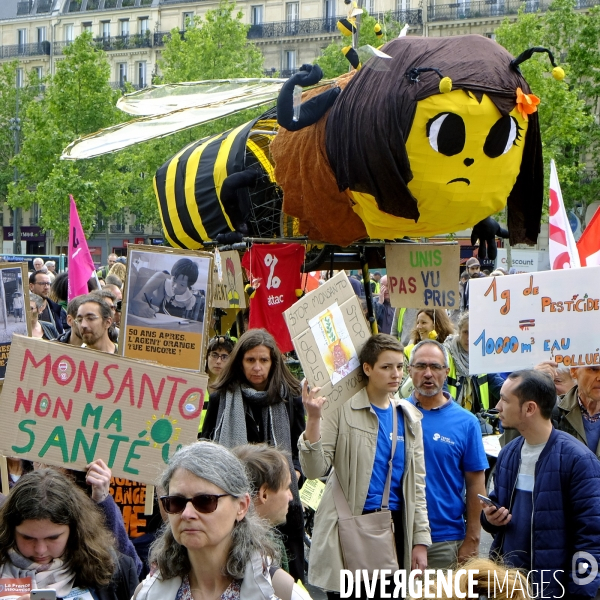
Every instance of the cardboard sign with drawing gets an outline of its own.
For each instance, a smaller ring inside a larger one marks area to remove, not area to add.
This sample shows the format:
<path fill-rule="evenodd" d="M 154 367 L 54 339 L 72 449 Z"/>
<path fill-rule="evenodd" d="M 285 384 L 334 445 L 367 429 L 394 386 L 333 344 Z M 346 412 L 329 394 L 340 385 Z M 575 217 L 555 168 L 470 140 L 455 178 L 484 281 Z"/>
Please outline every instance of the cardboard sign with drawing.
<path fill-rule="evenodd" d="M 220 252 L 216 249 L 214 259 L 212 285 L 212 307 L 215 308 L 227 309 L 231 308 L 238 309 L 246 309 L 246 304 L 243 275 L 240 258 L 238 251 L 228 251 Z"/>
<path fill-rule="evenodd" d="M 284 312 L 284 317 L 288 326 L 292 340 L 309 385 L 322 387 L 321 393 L 329 399 L 322 408 L 325 413 L 344 403 L 366 384 L 358 356 L 362 347 L 371 334 L 358 299 L 345 273 L 340 272 L 320 287 L 306 295 Z"/>

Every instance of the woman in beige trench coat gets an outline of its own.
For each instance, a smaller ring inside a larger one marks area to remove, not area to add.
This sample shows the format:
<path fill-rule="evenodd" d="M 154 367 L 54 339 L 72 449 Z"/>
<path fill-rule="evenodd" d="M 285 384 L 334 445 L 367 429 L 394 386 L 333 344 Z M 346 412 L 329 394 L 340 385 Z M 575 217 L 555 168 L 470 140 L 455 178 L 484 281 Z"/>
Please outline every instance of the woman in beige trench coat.
<path fill-rule="evenodd" d="M 306 429 L 298 441 L 300 463 L 306 478 L 313 479 L 324 476 L 332 465 L 335 470 L 329 477 L 321 502 L 316 514 L 310 555 L 308 578 L 310 583 L 330 591 L 327 597 L 336 598 L 340 588 L 340 570 L 344 568 L 338 533 L 338 516 L 333 496 L 332 483 L 336 473 L 352 514 L 361 516 L 366 507 L 380 504 L 385 478 L 377 477 L 378 463 L 380 476 L 391 456 L 391 420 L 395 414 L 398 421 L 398 441 L 394 458 L 393 483 L 390 504 L 396 529 L 401 528 L 402 536 L 396 536 L 396 546 L 401 569 L 425 569 L 427 565 L 427 548 L 431 543 L 425 495 L 425 468 L 420 411 L 406 401 L 392 398 L 402 381 L 403 346 L 393 337 L 385 334 L 377 334 L 368 340 L 359 356 L 368 384 L 343 405 L 322 416 L 325 397 L 318 397 L 319 388 L 314 388 L 309 392 L 305 381 L 303 387 L 303 400 L 307 415 Z M 403 471 L 396 469 L 398 452 L 403 453 Z M 384 429 L 387 413 L 389 432 Z M 392 498 L 395 494 L 397 501 L 395 511 Z"/>

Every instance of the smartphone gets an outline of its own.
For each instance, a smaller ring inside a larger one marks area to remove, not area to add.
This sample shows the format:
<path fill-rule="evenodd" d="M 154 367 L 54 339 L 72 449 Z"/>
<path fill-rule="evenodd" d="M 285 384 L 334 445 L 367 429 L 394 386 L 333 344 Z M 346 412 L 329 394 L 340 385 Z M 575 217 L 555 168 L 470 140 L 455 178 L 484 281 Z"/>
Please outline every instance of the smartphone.
<path fill-rule="evenodd" d="M 30 600 L 56 600 L 57 596 L 56 595 L 56 591 L 52 589 L 38 589 L 30 591 Z"/>
<path fill-rule="evenodd" d="M 482 501 L 489 506 L 493 506 L 497 509 L 501 508 L 500 505 L 493 501 L 488 497 L 478 494 L 478 498 Z"/>

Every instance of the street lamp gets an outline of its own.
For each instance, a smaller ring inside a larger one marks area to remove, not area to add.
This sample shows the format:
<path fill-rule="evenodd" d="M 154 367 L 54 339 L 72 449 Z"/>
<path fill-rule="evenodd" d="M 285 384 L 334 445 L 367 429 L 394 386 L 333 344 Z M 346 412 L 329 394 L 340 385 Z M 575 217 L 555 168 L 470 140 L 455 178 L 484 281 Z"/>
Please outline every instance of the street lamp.
<path fill-rule="evenodd" d="M 20 150 L 20 142 L 21 120 L 19 117 L 19 85 L 18 76 L 17 74 L 16 89 L 16 112 L 15 117 L 10 119 L 10 125 L 9 130 L 14 132 L 14 155 L 17 156 Z M 21 254 L 21 244 L 20 215 L 20 207 L 13 208 L 13 255 Z M 19 175 L 16 165 L 15 164 L 14 173 L 14 181 L 15 185 L 18 183 Z"/>

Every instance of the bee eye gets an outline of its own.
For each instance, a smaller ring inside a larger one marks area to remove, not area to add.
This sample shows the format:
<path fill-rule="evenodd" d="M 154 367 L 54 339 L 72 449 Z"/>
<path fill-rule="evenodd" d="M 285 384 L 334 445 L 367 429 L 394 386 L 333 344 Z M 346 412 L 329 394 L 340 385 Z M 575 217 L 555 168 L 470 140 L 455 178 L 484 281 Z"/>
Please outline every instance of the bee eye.
<path fill-rule="evenodd" d="M 466 138 L 466 131 L 464 121 L 459 115 L 452 113 L 441 113 L 430 119 L 427 125 L 426 130 L 429 142 L 433 150 L 447 156 L 452 156 L 458 154 L 463 150 Z"/>
<path fill-rule="evenodd" d="M 509 115 L 505 115 L 496 121 L 496 122 L 491 128 L 487 136 L 483 149 L 485 154 L 491 158 L 496 158 L 508 152 L 511 148 L 521 137 L 520 133 L 521 129 L 518 124 L 515 118 Z"/>

